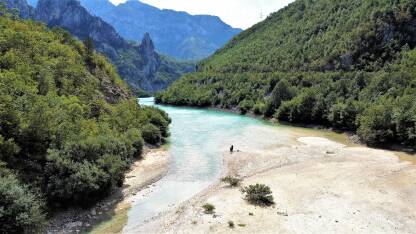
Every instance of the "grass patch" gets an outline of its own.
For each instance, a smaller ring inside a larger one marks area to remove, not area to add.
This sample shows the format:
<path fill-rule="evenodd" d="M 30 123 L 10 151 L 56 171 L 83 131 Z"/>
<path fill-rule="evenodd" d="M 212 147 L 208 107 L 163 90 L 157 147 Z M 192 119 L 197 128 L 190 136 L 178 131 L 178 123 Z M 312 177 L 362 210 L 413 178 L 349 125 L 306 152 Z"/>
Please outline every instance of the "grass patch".
<path fill-rule="evenodd" d="M 120 208 L 121 209 L 114 210 L 114 214 L 112 215 L 110 219 L 101 222 L 93 227 L 93 228 L 89 233 L 93 234 L 110 233 L 122 233 L 124 227 L 127 223 L 128 219 L 128 210 L 130 209 L 130 205 L 127 205 Z"/>

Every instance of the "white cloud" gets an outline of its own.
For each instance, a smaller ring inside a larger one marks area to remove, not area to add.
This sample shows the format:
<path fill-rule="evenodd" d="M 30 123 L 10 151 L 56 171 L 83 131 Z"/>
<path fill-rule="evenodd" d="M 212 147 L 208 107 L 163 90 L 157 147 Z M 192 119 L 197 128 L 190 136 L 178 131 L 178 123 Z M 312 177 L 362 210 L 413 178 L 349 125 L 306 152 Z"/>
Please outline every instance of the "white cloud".
<path fill-rule="evenodd" d="M 261 14 L 263 19 L 271 13 L 280 9 L 294 1 L 295 0 L 143 0 L 141 1 L 162 9 L 172 9 L 181 11 L 185 11 L 191 14 L 204 14 L 217 15 L 224 21 L 234 27 L 247 28 L 260 21 L 261 21 Z M 116 4 L 127 1 L 125 0 L 109 0 Z"/>

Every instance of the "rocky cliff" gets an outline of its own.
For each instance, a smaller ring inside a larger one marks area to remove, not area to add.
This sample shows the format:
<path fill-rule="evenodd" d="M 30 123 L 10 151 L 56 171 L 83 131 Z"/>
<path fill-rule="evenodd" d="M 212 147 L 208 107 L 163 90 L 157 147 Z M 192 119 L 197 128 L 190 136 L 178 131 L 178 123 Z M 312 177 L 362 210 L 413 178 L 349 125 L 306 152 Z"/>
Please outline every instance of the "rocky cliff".
<path fill-rule="evenodd" d="M 97 50 L 107 55 L 112 60 L 117 59 L 118 54 L 117 50 L 124 50 L 129 49 L 129 44 L 115 31 L 113 27 L 99 18 L 91 15 L 82 7 L 78 1 L 74 0 L 40 0 L 35 11 L 35 19 L 46 23 L 50 27 L 58 26 L 65 29 L 78 38 L 82 40 L 88 38 L 92 39 Z"/>

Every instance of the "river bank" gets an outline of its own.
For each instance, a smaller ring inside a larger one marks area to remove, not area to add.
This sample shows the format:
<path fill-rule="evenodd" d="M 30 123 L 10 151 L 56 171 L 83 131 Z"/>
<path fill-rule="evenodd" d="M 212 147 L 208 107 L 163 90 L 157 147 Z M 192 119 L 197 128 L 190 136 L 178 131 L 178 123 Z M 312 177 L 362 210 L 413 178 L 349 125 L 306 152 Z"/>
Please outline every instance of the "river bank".
<path fill-rule="evenodd" d="M 155 233 L 283 233 L 303 233 L 307 230 L 312 233 L 412 233 L 416 227 L 416 184 L 414 180 L 416 173 L 416 165 L 410 162 L 401 160 L 394 152 L 357 146 L 349 146 L 321 137 L 311 136 L 302 132 L 292 132 L 279 129 L 279 135 L 287 134 L 286 143 L 271 145 L 255 149 L 248 147 L 234 154 L 224 153 L 223 175 L 237 176 L 243 179 L 242 186 L 258 183 L 263 183 L 271 187 L 276 203 L 273 207 L 267 208 L 256 207 L 248 204 L 243 199 L 239 188 L 231 188 L 218 181 L 213 185 L 174 211 L 166 213 L 146 226 Z M 214 216 L 205 214 L 201 206 L 206 203 L 212 204 L 216 207 Z M 229 228 L 228 221 L 235 223 L 235 228 Z M 265 132 L 266 138 L 271 133 Z M 252 134 L 258 130 L 252 129 Z"/>
<path fill-rule="evenodd" d="M 166 173 L 168 166 L 169 159 L 167 150 L 163 148 L 152 149 L 147 148 L 142 159 L 135 161 L 131 167 L 131 170 L 126 174 L 126 178 L 123 187 L 115 189 L 110 196 L 89 209 L 73 209 L 61 212 L 50 219 L 47 231 L 49 233 L 78 233 L 82 232 L 101 233 L 121 233 L 122 229 L 127 221 L 127 212 L 131 205 L 131 201 L 129 199 L 139 191 L 149 186 L 163 177 Z"/>

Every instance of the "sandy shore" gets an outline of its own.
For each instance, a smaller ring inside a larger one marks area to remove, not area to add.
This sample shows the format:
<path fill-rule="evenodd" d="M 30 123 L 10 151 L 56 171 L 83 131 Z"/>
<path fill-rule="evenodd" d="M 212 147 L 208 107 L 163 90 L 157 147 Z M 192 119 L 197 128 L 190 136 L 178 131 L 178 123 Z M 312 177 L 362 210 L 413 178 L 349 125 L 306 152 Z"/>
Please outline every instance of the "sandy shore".
<path fill-rule="evenodd" d="M 178 210 L 168 213 L 149 226 L 152 233 L 416 233 L 416 165 L 410 162 L 401 160 L 392 152 L 361 147 L 349 147 L 321 137 L 294 137 L 295 143 L 291 142 L 290 145 L 280 145 L 230 154 L 224 152 L 224 175 L 238 176 L 243 179 L 242 186 L 259 183 L 263 183 L 271 187 L 276 204 L 268 208 L 257 207 L 249 204 L 243 199 L 239 188 L 231 188 L 218 182 L 192 200 L 185 203 Z M 211 203 L 216 207 L 214 215 L 205 215 L 201 206 L 206 203 Z M 228 227 L 229 221 L 234 221 L 235 228 Z"/>
<path fill-rule="evenodd" d="M 134 163 L 130 172 L 126 174 L 126 179 L 122 190 L 123 198 L 115 206 L 110 213 L 110 217 L 97 225 L 89 232 L 98 234 L 109 233 L 122 233 L 122 231 L 127 222 L 128 217 L 127 213 L 131 205 L 131 197 L 141 190 L 149 186 L 163 177 L 167 173 L 169 159 L 167 151 L 160 149 L 154 149 L 145 154 L 144 159 Z"/>
<path fill-rule="evenodd" d="M 127 213 L 130 206 L 129 198 L 142 189 L 149 186 L 163 177 L 167 171 L 169 159 L 167 151 L 163 149 L 147 149 L 142 159 L 135 162 L 132 166 L 130 171 L 126 174 L 126 178 L 123 187 L 114 191 L 112 195 L 89 210 L 74 209 L 57 214 L 50 222 L 48 229 L 48 233 L 76 233 L 80 232 L 105 233 L 121 233 L 122 229 L 127 222 Z"/>

